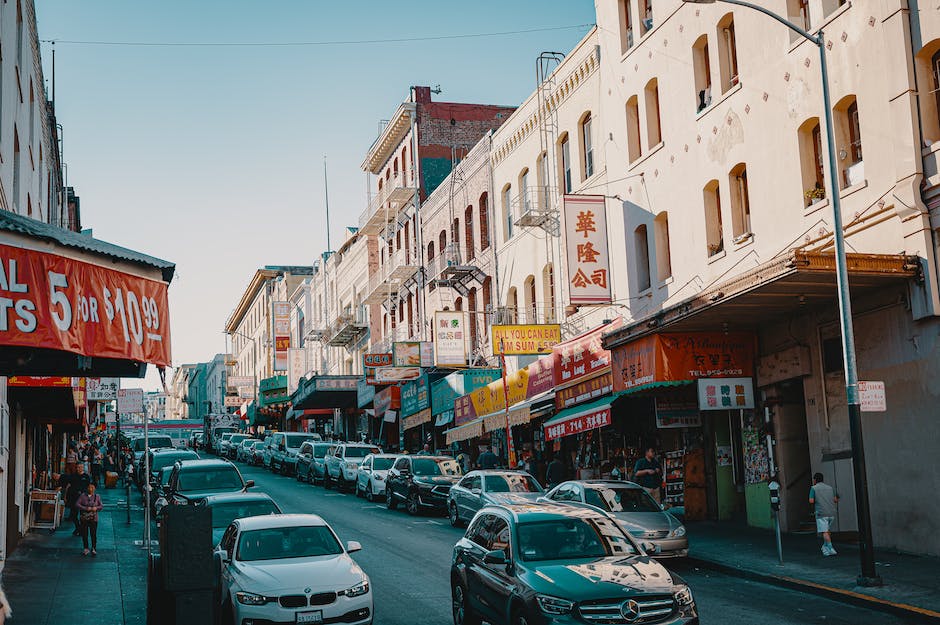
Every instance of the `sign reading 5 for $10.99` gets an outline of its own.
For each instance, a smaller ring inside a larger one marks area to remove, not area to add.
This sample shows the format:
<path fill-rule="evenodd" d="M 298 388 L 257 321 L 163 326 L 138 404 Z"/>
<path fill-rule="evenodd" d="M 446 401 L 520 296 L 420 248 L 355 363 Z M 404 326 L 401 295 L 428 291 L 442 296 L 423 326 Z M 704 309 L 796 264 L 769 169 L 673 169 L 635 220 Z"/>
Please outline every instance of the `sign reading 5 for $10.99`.
<path fill-rule="evenodd" d="M 0 245 L 0 346 L 21 346 L 62 350 L 87 356 L 134 360 L 165 366 L 171 363 L 167 288 L 166 284 L 54 254 Z"/>

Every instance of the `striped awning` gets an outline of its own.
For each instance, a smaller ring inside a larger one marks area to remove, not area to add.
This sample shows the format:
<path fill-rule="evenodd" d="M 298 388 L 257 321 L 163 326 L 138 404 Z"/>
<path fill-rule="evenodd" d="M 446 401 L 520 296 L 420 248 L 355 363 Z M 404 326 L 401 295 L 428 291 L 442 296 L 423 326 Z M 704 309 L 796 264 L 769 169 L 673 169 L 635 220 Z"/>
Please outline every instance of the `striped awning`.
<path fill-rule="evenodd" d="M 549 403 L 549 409 L 553 404 L 556 390 L 552 389 L 509 407 L 509 422 L 511 426 L 523 425 L 529 422 L 533 416 L 542 412 L 538 409 L 540 404 Z M 489 432 L 506 428 L 506 411 L 499 411 L 483 417 L 486 432 Z"/>
<path fill-rule="evenodd" d="M 449 444 L 478 437 L 482 435 L 484 430 L 483 416 L 470 422 L 455 428 L 446 431 L 446 443 Z"/>
<path fill-rule="evenodd" d="M 431 409 L 427 408 L 417 413 L 402 418 L 401 423 L 404 430 L 408 430 L 426 423 L 430 422 L 432 418 L 431 413 Z"/>

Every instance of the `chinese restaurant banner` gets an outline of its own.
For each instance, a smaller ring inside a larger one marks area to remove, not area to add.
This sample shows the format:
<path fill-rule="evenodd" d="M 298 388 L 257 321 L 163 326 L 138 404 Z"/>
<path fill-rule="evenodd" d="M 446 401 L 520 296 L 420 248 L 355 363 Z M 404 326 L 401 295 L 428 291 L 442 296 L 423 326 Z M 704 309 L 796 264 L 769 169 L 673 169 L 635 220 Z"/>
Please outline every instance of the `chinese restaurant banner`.
<path fill-rule="evenodd" d="M 621 316 L 613 321 L 563 343 L 556 345 L 553 350 L 557 360 L 557 384 L 561 387 L 566 387 L 575 383 L 610 371 L 611 363 L 611 353 L 602 346 L 602 335 L 620 327 L 624 321 Z"/>
<path fill-rule="evenodd" d="M 554 345 L 558 344 L 561 339 L 560 324 L 541 324 L 539 325 L 494 325 L 490 328 L 492 337 L 493 355 L 530 355 L 545 354 L 551 352 Z"/>
<path fill-rule="evenodd" d="M 554 387 L 554 356 L 546 356 L 524 368 L 520 369 L 507 376 L 509 403 L 510 407 L 518 403 L 550 390 Z M 503 387 L 503 382 L 501 378 L 458 398 L 454 401 L 455 426 L 459 426 L 480 417 L 506 409 L 506 393 Z"/>
<path fill-rule="evenodd" d="M 599 408 L 593 409 L 574 415 L 560 422 L 548 423 L 544 426 L 545 441 L 551 441 L 574 434 L 607 426 L 611 424 L 611 407 L 607 405 Z"/>
<path fill-rule="evenodd" d="M 601 195 L 564 195 L 564 243 L 566 247 L 568 288 L 570 304 L 577 305 L 611 303 L 610 269 L 607 231 L 605 197 Z"/>
<path fill-rule="evenodd" d="M 612 354 L 615 391 L 633 390 L 663 382 L 685 382 L 706 378 L 729 378 L 754 376 L 755 336 L 749 333 L 665 333 L 643 337 L 625 345 L 614 348 Z"/>
<path fill-rule="evenodd" d="M 436 311 L 434 319 L 434 346 L 437 366 L 442 367 L 450 366 L 463 367 L 467 365 L 467 338 L 465 313 L 460 311 Z"/>
<path fill-rule="evenodd" d="M 611 372 L 607 372 L 596 377 L 578 382 L 573 385 L 556 391 L 555 400 L 555 405 L 558 410 L 596 399 L 611 392 L 613 387 L 613 377 Z"/>
<path fill-rule="evenodd" d="M 7 304 L 0 309 L 0 346 L 18 346 L 61 350 L 92 357 L 134 360 L 167 367 L 171 363 L 167 284 L 54 254 L 0 244 L 0 289 Z"/>
<path fill-rule="evenodd" d="M 290 302 L 284 301 L 272 301 L 273 313 L 273 319 L 275 343 L 274 360 L 274 371 L 287 371 L 289 364 L 288 353 L 291 345 L 290 338 Z"/>

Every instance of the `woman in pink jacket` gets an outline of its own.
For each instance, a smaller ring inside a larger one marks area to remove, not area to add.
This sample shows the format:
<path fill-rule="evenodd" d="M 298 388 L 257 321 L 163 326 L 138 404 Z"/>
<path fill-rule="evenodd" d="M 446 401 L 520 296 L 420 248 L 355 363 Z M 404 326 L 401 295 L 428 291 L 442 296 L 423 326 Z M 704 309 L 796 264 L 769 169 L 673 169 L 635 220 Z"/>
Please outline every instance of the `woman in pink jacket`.
<path fill-rule="evenodd" d="M 98 512 L 104 508 L 100 497 L 96 492 L 96 486 L 92 483 L 88 485 L 87 491 L 80 496 L 76 504 L 80 514 L 80 524 L 83 543 L 83 556 L 89 555 L 89 533 L 91 536 L 91 556 L 96 557 Z"/>

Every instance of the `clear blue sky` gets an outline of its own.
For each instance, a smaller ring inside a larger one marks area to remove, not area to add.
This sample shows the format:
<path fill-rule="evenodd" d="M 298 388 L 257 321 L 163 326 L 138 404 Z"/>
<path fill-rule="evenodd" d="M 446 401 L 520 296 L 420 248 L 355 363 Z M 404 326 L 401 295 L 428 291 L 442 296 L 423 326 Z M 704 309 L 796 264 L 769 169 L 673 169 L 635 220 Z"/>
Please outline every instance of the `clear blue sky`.
<path fill-rule="evenodd" d="M 542 50 L 569 51 L 589 29 L 575 28 L 506 36 L 376 44 L 293 47 L 150 47 L 56 44 L 56 107 L 59 122 L 64 125 L 64 155 L 70 183 L 81 197 L 83 225 L 94 229 L 94 236 L 176 262 L 178 271 L 170 289 L 174 364 L 207 360 L 225 348 L 221 329 L 256 267 L 268 264 L 310 264 L 324 249 L 322 159 L 328 156 L 333 245 L 346 225 L 354 225 L 365 204 L 365 176 L 358 167 L 382 120 L 388 118 L 414 85 L 442 85 L 438 100 L 518 105 L 535 87 L 535 59 Z M 365 40 L 499 32 L 594 23 L 592 0 L 480 0 L 471 3 L 436 0 L 361 1 L 287 0 L 252 2 L 241 0 L 166 0 L 150 3 L 115 0 L 36 0 L 40 39 L 122 42 L 261 42 Z M 51 46 L 42 45 L 46 81 L 51 86 Z M 152 372 L 145 387 L 156 384 Z"/>

